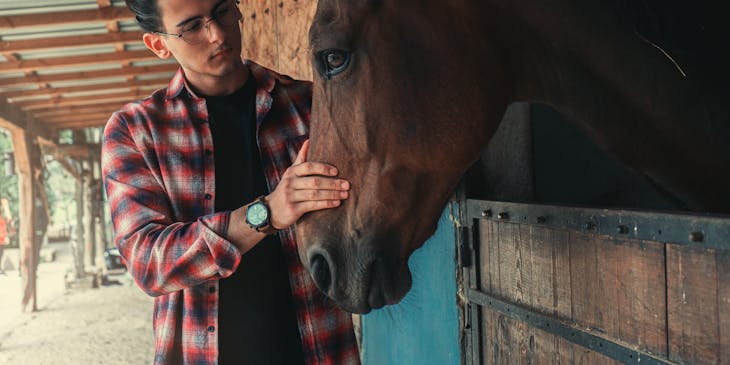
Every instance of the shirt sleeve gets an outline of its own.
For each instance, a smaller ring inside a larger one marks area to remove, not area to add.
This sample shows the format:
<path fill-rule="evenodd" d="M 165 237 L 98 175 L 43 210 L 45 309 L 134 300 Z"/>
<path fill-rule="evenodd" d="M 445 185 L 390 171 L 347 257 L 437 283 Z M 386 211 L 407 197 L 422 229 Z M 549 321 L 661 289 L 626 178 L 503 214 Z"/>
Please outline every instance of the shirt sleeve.
<path fill-rule="evenodd" d="M 230 276 L 240 263 L 241 255 L 237 248 L 220 234 L 227 229 L 230 212 L 222 212 L 203 216 L 192 222 L 180 222 L 173 219 L 172 203 L 162 183 L 154 173 L 150 157 L 142 152 L 122 114 L 116 112 L 108 122 L 104 132 L 101 161 L 105 186 L 110 206 L 114 232 L 114 241 L 127 263 L 128 270 L 138 285 L 151 296 L 161 295 L 198 285 L 209 280 Z"/>

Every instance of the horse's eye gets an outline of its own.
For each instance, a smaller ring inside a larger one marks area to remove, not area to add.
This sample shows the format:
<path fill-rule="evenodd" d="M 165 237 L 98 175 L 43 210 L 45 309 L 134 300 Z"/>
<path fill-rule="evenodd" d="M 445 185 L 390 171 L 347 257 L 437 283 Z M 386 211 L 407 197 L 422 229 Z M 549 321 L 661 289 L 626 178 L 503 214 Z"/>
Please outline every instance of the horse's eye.
<path fill-rule="evenodd" d="M 350 57 L 349 53 L 346 51 L 335 49 L 331 49 L 320 52 L 320 57 L 322 64 L 324 72 L 324 76 L 329 79 L 329 78 L 342 72 L 346 69 L 349 63 Z"/>

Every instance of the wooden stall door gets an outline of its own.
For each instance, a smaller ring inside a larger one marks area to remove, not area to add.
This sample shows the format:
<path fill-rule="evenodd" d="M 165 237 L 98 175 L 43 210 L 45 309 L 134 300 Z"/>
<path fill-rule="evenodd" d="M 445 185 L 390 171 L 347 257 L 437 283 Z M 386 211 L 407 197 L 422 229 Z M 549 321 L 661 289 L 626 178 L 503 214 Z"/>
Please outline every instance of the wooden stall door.
<path fill-rule="evenodd" d="M 472 250 L 478 259 L 468 284 L 469 309 L 476 319 L 470 337 L 469 363 L 500 364 L 730 364 L 730 222 L 727 218 L 613 210 L 589 209 L 481 201 L 469 201 L 468 216 L 474 221 Z"/>

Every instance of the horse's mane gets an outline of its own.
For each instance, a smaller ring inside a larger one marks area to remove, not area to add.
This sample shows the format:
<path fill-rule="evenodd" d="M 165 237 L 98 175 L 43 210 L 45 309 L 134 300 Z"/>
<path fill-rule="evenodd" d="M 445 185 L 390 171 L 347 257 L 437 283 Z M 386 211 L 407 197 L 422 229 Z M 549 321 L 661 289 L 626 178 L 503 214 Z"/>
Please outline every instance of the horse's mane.
<path fill-rule="evenodd" d="M 692 76 L 700 80 L 705 86 L 713 89 L 726 88 L 730 80 L 730 44 L 726 16 L 724 9 L 724 1 L 702 0 L 697 1 L 679 0 L 615 0 L 618 15 L 636 34 L 646 42 L 660 48 L 681 68 Z"/>

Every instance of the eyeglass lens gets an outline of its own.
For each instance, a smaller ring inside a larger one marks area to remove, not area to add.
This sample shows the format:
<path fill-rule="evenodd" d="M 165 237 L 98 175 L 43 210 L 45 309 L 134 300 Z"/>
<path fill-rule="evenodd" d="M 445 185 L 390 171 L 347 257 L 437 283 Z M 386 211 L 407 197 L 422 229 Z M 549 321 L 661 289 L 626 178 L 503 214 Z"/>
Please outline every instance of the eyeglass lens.
<path fill-rule="evenodd" d="M 200 43 L 207 38 L 211 22 L 215 22 L 223 28 L 227 28 L 237 23 L 240 16 L 240 14 L 236 9 L 233 1 L 227 1 L 225 4 L 218 7 L 208 20 L 198 19 L 187 25 L 182 29 L 181 34 L 183 40 L 190 44 L 195 44 Z"/>

